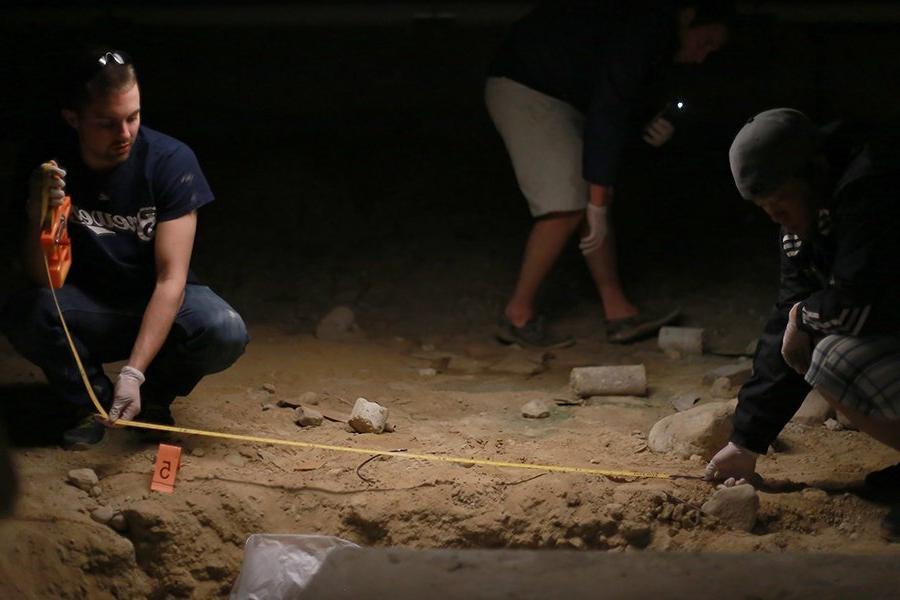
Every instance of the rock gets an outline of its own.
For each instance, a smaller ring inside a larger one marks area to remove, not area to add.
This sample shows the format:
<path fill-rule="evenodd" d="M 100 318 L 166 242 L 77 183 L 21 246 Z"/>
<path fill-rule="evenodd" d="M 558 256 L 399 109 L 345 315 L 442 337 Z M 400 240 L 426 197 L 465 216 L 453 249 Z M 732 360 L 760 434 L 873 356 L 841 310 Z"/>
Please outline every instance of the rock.
<path fill-rule="evenodd" d="M 750 532 L 755 527 L 759 505 L 759 498 L 754 488 L 746 483 L 732 487 L 724 487 L 716 491 L 702 507 L 703 512 L 716 517 L 733 528 L 742 531 Z"/>
<path fill-rule="evenodd" d="M 276 392 L 276 388 L 274 384 L 270 383 L 266 383 L 261 386 L 262 390 L 270 394 L 275 394 Z"/>
<path fill-rule="evenodd" d="M 570 376 L 570 386 L 579 397 L 600 396 L 644 396 L 647 392 L 646 370 L 643 364 L 638 365 L 612 366 L 581 367 L 572 369 Z"/>
<path fill-rule="evenodd" d="M 527 352 L 522 350 L 512 350 L 503 358 L 489 367 L 488 371 L 518 375 L 531 376 L 541 373 L 547 369 L 546 361 L 550 357 L 550 353 L 540 353 L 536 354 Z"/>
<path fill-rule="evenodd" d="M 433 377 L 437 375 L 437 370 L 433 368 L 422 368 L 418 370 L 418 374 L 423 377 Z"/>
<path fill-rule="evenodd" d="M 127 528 L 127 522 L 124 515 L 121 513 L 116 513 L 110 520 L 108 524 L 110 527 L 119 532 L 124 532 Z"/>
<path fill-rule="evenodd" d="M 237 453 L 228 453 L 224 458 L 225 462 L 232 466 L 239 467 L 245 467 L 248 462 L 246 458 Z"/>
<path fill-rule="evenodd" d="M 663 327 L 659 330 L 658 339 L 659 348 L 664 352 L 669 353 L 675 353 L 687 355 L 699 355 L 703 354 L 705 334 L 703 328 L 675 327 Z"/>
<path fill-rule="evenodd" d="M 361 397 L 357 399 L 350 416 L 348 423 L 355 432 L 362 433 L 382 433 L 386 425 L 389 411 L 388 409 L 374 402 L 371 402 Z"/>
<path fill-rule="evenodd" d="M 842 425 L 834 418 L 830 418 L 825 421 L 824 425 L 828 430 L 833 431 L 840 431 L 844 429 Z"/>
<path fill-rule="evenodd" d="M 271 403 L 266 403 L 261 406 L 261 410 L 264 412 L 271 410 L 277 407 L 277 404 Z"/>
<path fill-rule="evenodd" d="M 700 400 L 700 396 L 695 393 L 687 393 L 675 396 L 670 399 L 670 402 L 677 411 L 682 412 L 691 409 Z"/>
<path fill-rule="evenodd" d="M 67 482 L 86 492 L 90 493 L 91 489 L 99 483 L 99 480 L 96 474 L 92 469 L 86 468 L 82 468 L 68 471 Z"/>
<path fill-rule="evenodd" d="M 737 402 L 733 401 L 704 404 L 682 412 L 667 416 L 656 423 L 650 430 L 647 443 L 651 450 L 658 453 L 672 452 L 684 459 L 696 454 L 709 458 L 727 443 L 732 433 L 732 418 Z"/>
<path fill-rule="evenodd" d="M 96 485 L 91 488 L 90 493 L 91 497 L 96 498 L 100 497 L 102 493 L 102 488 L 98 485 Z"/>
<path fill-rule="evenodd" d="M 523 417 L 527 418 L 538 419 L 550 417 L 551 411 L 551 406 L 546 402 L 542 400 L 533 400 L 522 406 L 521 410 Z"/>
<path fill-rule="evenodd" d="M 109 524 L 117 512 L 113 508 L 106 506 L 102 506 L 91 512 L 91 518 L 95 521 L 104 525 Z"/>
<path fill-rule="evenodd" d="M 204 448 L 196 447 L 198 448 L 193 448 L 190 452 L 192 456 L 199 457 L 203 457 L 207 454 Z"/>
<path fill-rule="evenodd" d="M 295 398 L 285 399 L 279 399 L 277 402 L 277 406 L 285 408 L 298 408 L 304 405 L 318 405 L 320 401 L 320 396 L 317 392 L 308 391 Z"/>
<path fill-rule="evenodd" d="M 714 381 L 710 389 L 710 394 L 713 398 L 720 399 L 728 399 L 736 396 L 736 392 L 733 388 L 730 381 L 727 377 L 720 377 Z"/>
<path fill-rule="evenodd" d="M 742 360 L 735 364 L 725 365 L 709 371 L 703 375 L 703 384 L 710 385 L 720 378 L 727 378 L 730 387 L 738 387 L 747 381 L 751 375 L 752 367 L 752 361 L 746 360 Z"/>
<path fill-rule="evenodd" d="M 299 407 L 294 410 L 294 419 L 296 424 L 302 427 L 313 427 L 320 426 L 323 422 L 324 417 L 320 412 L 309 408 Z"/>
<path fill-rule="evenodd" d="M 348 306 L 337 306 L 321 319 L 316 330 L 316 336 L 319 340 L 341 342 L 359 340 L 365 338 L 364 334 L 355 321 L 355 314 Z"/>
<path fill-rule="evenodd" d="M 827 420 L 834 417 L 834 411 L 830 404 L 816 391 L 812 389 L 806 397 L 798 411 L 792 419 L 793 422 L 808 426 L 820 426 Z"/>

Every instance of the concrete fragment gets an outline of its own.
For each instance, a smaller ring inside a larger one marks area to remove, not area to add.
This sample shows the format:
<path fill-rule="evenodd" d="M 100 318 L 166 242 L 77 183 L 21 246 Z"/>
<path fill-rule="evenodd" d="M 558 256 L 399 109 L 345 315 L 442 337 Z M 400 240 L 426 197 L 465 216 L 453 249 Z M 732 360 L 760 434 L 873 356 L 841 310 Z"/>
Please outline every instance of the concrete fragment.
<path fill-rule="evenodd" d="M 808 426 L 820 426 L 827 420 L 834 417 L 834 410 L 828 402 L 816 391 L 812 390 L 805 398 L 800 408 L 792 419 L 793 422 Z"/>
<path fill-rule="evenodd" d="M 688 355 L 698 355 L 703 354 L 705 334 L 703 328 L 677 327 L 673 327 L 667 326 L 660 329 L 658 336 L 658 345 L 661 350 L 668 353 L 676 353 Z"/>
<path fill-rule="evenodd" d="M 320 426 L 323 422 L 324 417 L 320 412 L 310 408 L 299 407 L 294 410 L 294 420 L 296 424 L 302 427 L 313 427 Z"/>
<path fill-rule="evenodd" d="M 355 341 L 365 338 L 364 334 L 355 321 L 355 315 L 352 309 L 346 306 L 337 306 L 321 319 L 316 330 L 316 336 L 319 340 L 340 342 L 349 341 Z"/>
<path fill-rule="evenodd" d="M 96 474 L 92 469 L 86 468 L 82 468 L 68 471 L 67 482 L 88 493 L 100 482 Z"/>
<path fill-rule="evenodd" d="M 382 433 L 387 422 L 389 410 L 375 402 L 371 402 L 361 397 L 357 399 L 350 416 L 348 423 L 353 430 L 359 433 Z"/>
<path fill-rule="evenodd" d="M 744 484 L 731 487 L 724 487 L 716 491 L 702 507 L 703 512 L 716 517 L 733 528 L 742 531 L 750 532 L 755 527 L 759 506 L 759 498 L 755 489 L 750 484 Z"/>
<path fill-rule="evenodd" d="M 533 400 L 523 405 L 521 409 L 523 417 L 528 418 L 539 419 L 549 417 L 551 413 L 551 408 L 549 404 L 542 400 Z"/>
<path fill-rule="evenodd" d="M 91 512 L 91 518 L 95 521 L 104 525 L 109 524 L 117 512 L 113 508 L 106 506 L 102 506 Z"/>
<path fill-rule="evenodd" d="M 736 387 L 741 385 L 749 379 L 752 369 L 752 361 L 748 360 L 743 360 L 736 363 L 722 366 L 707 372 L 703 377 L 703 383 L 707 385 L 711 385 L 718 379 L 723 377 L 727 378 L 731 387 Z"/>
<path fill-rule="evenodd" d="M 658 453 L 671 452 L 683 458 L 688 458 L 695 453 L 708 459 L 727 443 L 732 433 L 732 418 L 737 402 L 733 400 L 728 402 L 719 402 L 700 405 L 686 411 L 667 416 L 656 423 L 649 432 L 647 443 L 651 450 Z"/>
<path fill-rule="evenodd" d="M 643 364 L 637 365 L 609 366 L 581 367 L 572 369 L 570 376 L 570 386 L 579 397 L 600 396 L 644 396 L 647 392 L 646 370 Z"/>
<path fill-rule="evenodd" d="M 682 412 L 691 409 L 700 400 L 700 396 L 695 393 L 687 393 L 683 394 L 680 394 L 671 398 L 670 402 L 677 411 Z"/>

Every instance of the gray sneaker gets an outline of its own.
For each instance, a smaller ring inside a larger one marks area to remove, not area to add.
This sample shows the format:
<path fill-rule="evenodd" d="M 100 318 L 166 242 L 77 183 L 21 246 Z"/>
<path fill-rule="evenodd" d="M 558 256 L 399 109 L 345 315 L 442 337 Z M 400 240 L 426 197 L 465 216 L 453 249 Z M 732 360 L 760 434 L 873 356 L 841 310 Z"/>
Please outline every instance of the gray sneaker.
<path fill-rule="evenodd" d="M 507 344 L 516 344 L 526 347 L 542 349 L 558 349 L 572 346 L 575 342 L 574 338 L 553 336 L 547 332 L 543 316 L 538 316 L 529 321 L 523 327 L 515 327 L 505 316 L 501 316 L 497 327 L 496 338 L 501 342 Z"/>

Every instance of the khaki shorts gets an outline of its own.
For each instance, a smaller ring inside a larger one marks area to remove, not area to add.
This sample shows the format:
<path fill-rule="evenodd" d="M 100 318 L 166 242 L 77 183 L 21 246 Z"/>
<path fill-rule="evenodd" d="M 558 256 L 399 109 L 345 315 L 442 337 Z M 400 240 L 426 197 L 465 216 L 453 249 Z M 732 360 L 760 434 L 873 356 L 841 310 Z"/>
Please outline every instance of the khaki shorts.
<path fill-rule="evenodd" d="M 584 117 L 582 113 L 567 103 L 534 90 L 507 78 L 491 77 L 486 81 L 485 98 L 488 111 L 507 148 L 521 191 L 527 200 L 531 214 L 536 217 L 554 212 L 566 212 L 584 210 L 589 198 L 589 186 L 582 176 L 582 158 Z"/>

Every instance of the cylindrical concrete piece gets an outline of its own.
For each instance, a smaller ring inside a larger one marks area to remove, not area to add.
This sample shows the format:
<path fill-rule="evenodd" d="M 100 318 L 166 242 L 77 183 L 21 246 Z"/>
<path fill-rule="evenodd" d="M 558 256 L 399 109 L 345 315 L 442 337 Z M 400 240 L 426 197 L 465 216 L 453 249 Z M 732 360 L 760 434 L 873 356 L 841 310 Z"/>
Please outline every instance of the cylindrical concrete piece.
<path fill-rule="evenodd" d="M 684 354 L 693 354 L 698 355 L 703 353 L 704 343 L 704 329 L 700 328 L 678 327 L 662 327 L 659 332 L 658 337 L 658 342 L 659 348 L 665 352 L 678 352 Z"/>
<path fill-rule="evenodd" d="M 638 365 L 582 367 L 572 369 L 570 377 L 570 384 L 574 392 L 580 397 L 599 396 L 645 396 L 647 391 L 646 371 L 644 365 Z"/>

